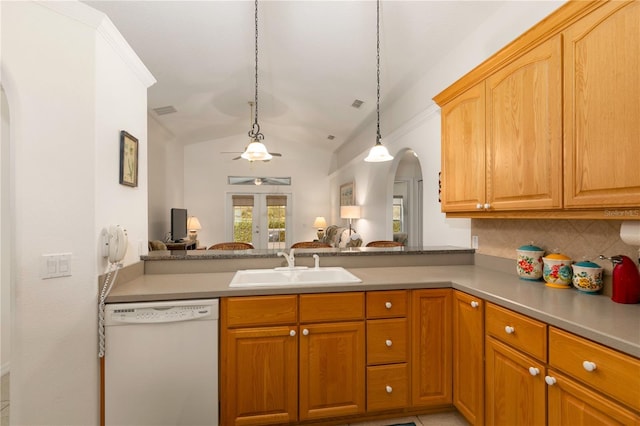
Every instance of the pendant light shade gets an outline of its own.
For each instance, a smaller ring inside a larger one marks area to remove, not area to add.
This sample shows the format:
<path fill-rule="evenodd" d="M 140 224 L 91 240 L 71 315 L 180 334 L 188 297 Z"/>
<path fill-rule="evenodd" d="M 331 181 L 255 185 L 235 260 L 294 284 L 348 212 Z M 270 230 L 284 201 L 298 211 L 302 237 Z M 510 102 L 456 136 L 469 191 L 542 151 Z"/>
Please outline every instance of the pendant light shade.
<path fill-rule="evenodd" d="M 381 140 L 382 139 L 380 131 L 380 0 L 377 0 L 377 24 L 376 28 L 377 42 L 377 102 L 376 106 L 377 110 L 377 123 L 376 142 L 375 146 L 371 148 L 368 155 L 364 160 L 367 162 L 384 162 L 392 160 L 394 157 L 390 155 L 386 147 L 383 146 Z"/>
<path fill-rule="evenodd" d="M 258 0 L 255 0 L 255 73 L 255 97 L 254 101 L 255 107 L 255 112 L 254 121 L 251 130 L 247 133 L 252 141 L 241 155 L 241 158 L 245 159 L 251 162 L 269 160 L 273 158 L 273 157 L 268 151 L 265 145 L 261 142 L 264 138 L 264 136 L 260 131 L 260 127 L 258 123 Z"/>

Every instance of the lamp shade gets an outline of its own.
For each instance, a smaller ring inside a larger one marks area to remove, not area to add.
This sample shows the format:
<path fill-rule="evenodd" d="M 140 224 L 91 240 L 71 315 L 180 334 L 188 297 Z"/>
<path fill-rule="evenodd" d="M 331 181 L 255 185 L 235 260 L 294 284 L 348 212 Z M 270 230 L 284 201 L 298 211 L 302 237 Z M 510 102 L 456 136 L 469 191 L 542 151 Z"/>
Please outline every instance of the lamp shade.
<path fill-rule="evenodd" d="M 340 214 L 341 218 L 346 219 L 359 219 L 361 216 L 361 207 L 356 205 L 350 205 L 346 206 L 341 206 L 340 210 Z"/>
<path fill-rule="evenodd" d="M 368 156 L 363 160 L 366 162 L 384 162 L 393 160 L 394 157 L 390 155 L 386 147 L 379 142 L 370 149 Z"/>
<path fill-rule="evenodd" d="M 187 221 L 187 229 L 190 230 L 198 230 L 202 229 L 201 225 L 197 217 L 193 216 L 190 216 Z"/>
<path fill-rule="evenodd" d="M 241 158 L 251 161 L 255 161 L 268 160 L 272 159 L 272 155 L 268 151 L 264 144 L 255 138 L 247 147 L 245 151 L 241 154 Z"/>
<path fill-rule="evenodd" d="M 323 217 L 316 217 L 313 224 L 313 227 L 318 228 L 325 228 L 327 227 L 327 223 L 325 218 Z"/>

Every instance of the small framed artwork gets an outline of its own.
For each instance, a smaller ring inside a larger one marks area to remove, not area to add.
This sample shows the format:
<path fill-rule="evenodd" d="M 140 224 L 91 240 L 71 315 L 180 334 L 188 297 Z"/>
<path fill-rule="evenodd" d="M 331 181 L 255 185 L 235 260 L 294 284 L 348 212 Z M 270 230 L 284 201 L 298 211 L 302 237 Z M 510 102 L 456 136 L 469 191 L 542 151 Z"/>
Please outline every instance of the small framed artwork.
<path fill-rule="evenodd" d="M 354 182 L 350 182 L 344 184 L 340 186 L 340 206 L 351 205 L 355 205 L 355 186 Z"/>
<path fill-rule="evenodd" d="M 120 164 L 119 183 L 123 185 L 134 187 L 138 187 L 138 139 L 125 131 L 120 131 Z"/>

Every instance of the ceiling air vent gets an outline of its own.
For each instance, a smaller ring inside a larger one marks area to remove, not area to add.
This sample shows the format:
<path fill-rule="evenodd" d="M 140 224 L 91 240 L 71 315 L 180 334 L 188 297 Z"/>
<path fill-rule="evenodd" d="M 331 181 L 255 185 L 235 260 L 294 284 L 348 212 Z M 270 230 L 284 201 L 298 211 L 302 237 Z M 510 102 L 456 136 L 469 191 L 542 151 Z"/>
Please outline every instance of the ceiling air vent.
<path fill-rule="evenodd" d="M 160 115 L 165 115 L 177 112 L 177 111 L 174 106 L 169 105 L 171 106 L 157 107 L 159 108 L 153 108 L 153 110 L 157 115 L 162 116 Z"/>
<path fill-rule="evenodd" d="M 333 135 L 328 135 L 327 139 L 330 140 L 334 140 L 335 138 L 335 136 Z"/>
<path fill-rule="evenodd" d="M 362 101 L 357 99 L 355 100 L 354 100 L 351 106 L 355 108 L 360 108 L 364 101 Z"/>

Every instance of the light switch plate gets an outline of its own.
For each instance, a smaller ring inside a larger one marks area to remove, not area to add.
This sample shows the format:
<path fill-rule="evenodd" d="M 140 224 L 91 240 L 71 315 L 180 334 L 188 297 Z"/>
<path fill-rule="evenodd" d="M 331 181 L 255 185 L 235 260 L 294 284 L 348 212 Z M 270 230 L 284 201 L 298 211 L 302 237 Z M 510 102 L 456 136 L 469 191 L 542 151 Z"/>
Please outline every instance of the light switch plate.
<path fill-rule="evenodd" d="M 42 279 L 58 278 L 59 277 L 71 276 L 71 265 L 72 253 L 61 253 L 57 254 L 44 254 L 41 258 L 40 275 Z"/>

